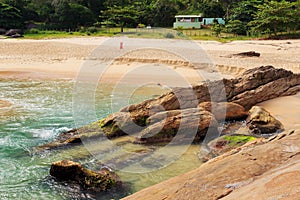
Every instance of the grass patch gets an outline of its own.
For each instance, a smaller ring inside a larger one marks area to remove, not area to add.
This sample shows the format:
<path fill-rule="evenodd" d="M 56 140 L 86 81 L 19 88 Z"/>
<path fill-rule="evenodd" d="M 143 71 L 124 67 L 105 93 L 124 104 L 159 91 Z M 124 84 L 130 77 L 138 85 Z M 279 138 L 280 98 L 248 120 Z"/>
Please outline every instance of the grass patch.
<path fill-rule="evenodd" d="M 267 35 L 261 35 L 260 37 L 242 36 L 237 36 L 233 34 L 227 33 L 221 33 L 219 37 L 215 36 L 212 30 L 208 29 L 202 29 L 180 30 L 174 30 L 170 28 L 153 28 L 149 29 L 145 28 L 124 28 L 124 32 L 120 34 L 120 28 L 103 28 L 89 27 L 87 28 L 82 28 L 78 31 L 74 32 L 60 31 L 43 31 L 34 29 L 25 33 L 24 37 L 28 39 L 43 39 L 62 38 L 77 37 L 100 36 L 105 36 L 109 37 L 114 36 L 119 34 L 126 36 L 130 38 L 140 38 L 163 39 L 169 38 L 174 39 L 186 39 L 212 41 L 224 42 L 228 42 L 240 40 L 265 39 L 300 39 L 300 31 L 295 32 L 291 33 L 282 33 L 275 37 L 275 36 L 270 37 Z"/>
<path fill-rule="evenodd" d="M 24 34 L 24 38 L 27 39 L 49 39 L 62 38 L 79 37 L 98 36 L 107 36 L 109 37 L 114 35 L 118 33 L 119 29 L 115 28 L 111 29 L 97 29 L 93 27 L 89 27 L 91 28 L 87 28 L 86 31 L 67 32 L 68 31 L 39 31 L 41 30 L 28 31 L 28 32 Z"/>

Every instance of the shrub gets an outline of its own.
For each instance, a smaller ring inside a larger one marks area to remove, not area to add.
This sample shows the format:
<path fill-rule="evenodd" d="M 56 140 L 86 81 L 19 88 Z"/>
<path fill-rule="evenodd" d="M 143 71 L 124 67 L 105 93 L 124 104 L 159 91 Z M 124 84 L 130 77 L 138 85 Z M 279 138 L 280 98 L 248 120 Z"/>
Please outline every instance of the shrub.
<path fill-rule="evenodd" d="M 140 24 L 142 23 L 138 24 L 138 26 L 136 27 L 141 28 L 145 28 L 147 26 L 144 24 Z"/>
<path fill-rule="evenodd" d="M 88 27 L 87 30 L 88 33 L 97 33 L 98 31 L 98 29 L 97 28 L 93 26 L 94 27 Z"/>
<path fill-rule="evenodd" d="M 169 32 L 169 34 L 168 32 L 165 36 L 165 38 L 174 38 L 175 37 L 174 34 Z"/>
<path fill-rule="evenodd" d="M 31 29 L 26 32 L 29 34 L 38 34 L 40 31 L 38 29 L 34 28 Z"/>

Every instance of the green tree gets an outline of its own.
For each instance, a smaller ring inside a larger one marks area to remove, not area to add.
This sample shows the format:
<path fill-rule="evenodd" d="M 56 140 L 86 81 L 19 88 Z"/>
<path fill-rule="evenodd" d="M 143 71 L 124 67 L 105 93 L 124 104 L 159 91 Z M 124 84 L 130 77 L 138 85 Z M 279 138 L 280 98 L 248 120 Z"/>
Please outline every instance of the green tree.
<path fill-rule="evenodd" d="M 232 20 L 228 21 L 228 22 L 225 27 L 227 32 L 234 33 L 236 35 L 242 35 L 246 33 L 246 27 L 244 23 L 242 21 L 238 20 Z"/>
<path fill-rule="evenodd" d="M 10 5 L 0 2 L 0 27 L 3 28 L 7 29 L 16 28 L 22 28 L 23 25 L 21 21 L 22 21 L 22 17 L 19 10 L 16 8 Z"/>
<path fill-rule="evenodd" d="M 222 6 L 219 1 L 213 1 L 203 0 L 200 7 L 201 13 L 202 13 L 204 17 L 212 17 L 210 18 L 223 17 L 225 14 L 225 12 Z"/>
<path fill-rule="evenodd" d="M 93 14 L 91 10 L 84 6 L 80 4 L 76 3 L 70 3 L 69 0 L 55 0 L 51 2 L 55 12 L 50 14 L 50 19 L 48 24 L 53 27 L 57 28 L 68 29 L 75 29 L 79 27 L 80 26 L 88 26 L 92 25 L 95 21 L 94 15 Z"/>
<path fill-rule="evenodd" d="M 224 26 L 223 25 L 218 23 L 219 22 L 214 22 L 213 27 L 212 25 L 211 29 L 216 36 L 219 37 L 224 28 Z"/>
<path fill-rule="evenodd" d="M 107 10 L 103 11 L 102 12 L 102 16 L 105 16 L 106 20 L 111 22 L 117 26 L 121 28 L 121 32 L 123 32 L 124 27 L 129 25 L 133 26 L 133 24 L 137 23 L 137 20 L 139 13 L 134 7 L 135 6 L 118 6 L 114 5 L 114 6 L 108 8 Z"/>
<path fill-rule="evenodd" d="M 256 12 L 257 10 L 257 6 L 263 4 L 263 0 L 244 0 L 235 4 L 231 10 L 231 14 L 227 25 L 227 30 L 233 33 L 241 35 L 245 35 L 247 31 L 249 31 L 248 23 L 253 20 L 253 16 Z"/>
<path fill-rule="evenodd" d="M 152 23 L 154 26 L 165 27 L 171 27 L 174 21 L 174 18 L 175 16 L 178 12 L 178 6 L 176 1 L 174 0 L 159 0 L 154 3 L 152 8 L 152 12 L 150 16 L 151 17 L 153 21 Z"/>
<path fill-rule="evenodd" d="M 257 11 L 254 15 L 254 20 L 250 22 L 249 21 L 249 26 L 251 26 L 254 30 L 264 32 L 268 32 L 272 33 L 276 36 L 279 31 L 285 31 L 289 29 L 294 29 L 298 26 L 300 18 L 299 17 L 300 15 L 298 6 L 297 2 L 290 2 L 283 0 L 279 2 L 275 1 L 268 1 L 263 4 L 264 5 L 259 5 L 257 6 L 258 10 Z"/>

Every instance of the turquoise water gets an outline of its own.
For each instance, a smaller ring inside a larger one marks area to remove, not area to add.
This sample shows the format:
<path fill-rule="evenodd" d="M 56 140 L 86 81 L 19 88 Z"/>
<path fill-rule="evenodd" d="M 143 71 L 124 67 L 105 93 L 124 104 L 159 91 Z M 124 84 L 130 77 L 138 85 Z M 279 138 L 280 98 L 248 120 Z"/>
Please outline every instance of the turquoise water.
<path fill-rule="evenodd" d="M 153 173 L 143 174 L 133 174 L 122 172 L 117 172 L 120 177 L 128 186 L 127 190 L 120 193 L 114 192 L 107 194 L 103 194 L 96 196 L 83 192 L 76 186 L 56 182 L 49 175 L 49 170 L 51 163 L 58 160 L 67 159 L 78 161 L 87 167 L 97 169 L 97 161 L 87 151 L 84 147 L 78 147 L 60 152 L 50 151 L 37 152 L 34 147 L 54 140 L 58 134 L 74 127 L 72 98 L 74 85 L 73 81 L 46 81 L 42 82 L 34 81 L 7 81 L 1 80 L 0 85 L 1 90 L 0 99 L 11 102 L 12 106 L 0 110 L 0 199 L 112 199 L 116 199 L 166 179 L 197 167 L 201 164 L 197 159 L 198 146 L 192 146 L 186 156 L 174 163 L 168 168 Z M 106 116 L 112 112 L 111 101 L 111 85 L 102 85 L 97 88 L 96 95 L 97 99 L 96 104 L 97 116 L 99 119 Z M 136 91 L 130 100 L 130 103 L 140 102 L 145 99 L 161 94 L 164 90 L 154 87 L 147 87 Z M 124 86 L 124 96 L 126 96 L 126 86 Z M 121 99 L 123 94 L 118 94 Z"/>

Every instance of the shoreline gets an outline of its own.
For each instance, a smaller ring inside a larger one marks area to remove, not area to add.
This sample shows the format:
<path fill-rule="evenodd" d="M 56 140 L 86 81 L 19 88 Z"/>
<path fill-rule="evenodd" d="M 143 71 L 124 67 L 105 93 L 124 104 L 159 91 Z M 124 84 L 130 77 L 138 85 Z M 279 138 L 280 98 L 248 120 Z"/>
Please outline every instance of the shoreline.
<path fill-rule="evenodd" d="M 77 75 L 85 62 L 88 62 L 90 67 L 89 75 L 93 76 L 93 67 L 97 67 L 98 60 L 86 59 L 88 54 L 92 52 L 96 45 L 92 45 L 93 41 L 82 39 L 79 41 L 70 39 L 62 39 L 42 41 L 41 43 L 33 41 L 28 42 L 18 41 L 13 41 L 11 47 L 8 43 L 0 41 L 0 48 L 3 53 L 3 44 L 12 48 L 0 56 L 6 58 L 0 62 L 0 79 L 19 80 L 75 80 Z M 228 44 L 222 44 L 211 42 L 199 42 L 218 67 L 218 72 L 212 72 L 207 68 L 202 69 L 202 73 L 207 73 L 211 76 L 228 77 L 233 77 L 241 73 L 246 69 L 257 67 L 258 64 L 265 63 L 262 65 L 273 65 L 277 68 L 282 68 L 291 69 L 296 73 L 300 73 L 299 56 L 297 53 L 300 47 L 300 40 L 296 40 L 295 44 L 288 41 L 277 43 L 258 43 L 250 41 L 244 42 L 241 41 Z M 133 55 L 133 60 L 129 61 L 124 61 L 120 60 L 112 64 L 106 72 L 101 81 L 112 83 L 122 83 L 124 75 L 131 75 L 125 78 L 125 83 L 132 83 L 141 84 L 146 81 L 164 85 L 181 86 L 185 83 L 178 83 L 178 75 L 184 78 L 187 83 L 195 83 L 206 80 L 201 78 L 192 67 L 181 67 L 176 64 L 171 64 L 166 67 L 160 63 L 147 63 L 135 62 Z M 287 130 L 292 129 L 300 129 L 300 127 L 297 121 L 300 111 L 299 101 L 300 93 L 294 96 L 282 97 L 274 99 L 259 104 L 266 109 L 283 123 Z M 249 50 L 254 50 L 262 53 L 262 56 L 258 58 L 230 58 L 225 56 Z M 180 178 L 190 179 L 190 175 L 194 173 L 190 172 L 170 180 L 176 181 L 180 187 L 183 182 Z M 133 195 L 136 196 L 164 184 L 164 182 L 141 191 Z M 279 49 L 285 45 L 288 46 L 285 50 Z M 171 72 L 175 72 L 175 76 L 170 76 Z M 261 163 L 264 164 L 263 155 L 258 154 L 263 157 Z M 192 198 L 198 193 L 192 193 Z M 87 43 L 79 44 L 82 40 Z M 294 151 L 294 149 L 289 149 L 289 151 Z M 26 49 L 32 46 L 32 49 Z M 200 168 L 193 172 L 201 170 Z M 141 68 L 142 71 L 136 70 Z M 27 51 L 23 55 L 23 51 Z M 234 184 L 230 182 L 226 184 Z M 278 44 L 282 45 L 279 48 Z M 291 47 L 288 45 L 295 45 Z"/>
<path fill-rule="evenodd" d="M 165 51 L 149 50 L 142 49 L 128 53 L 117 59 L 110 65 L 102 67 L 98 76 L 100 82 L 116 84 L 133 84 L 137 85 L 150 84 L 154 84 L 170 87 L 179 87 L 196 84 L 212 77 L 217 79 L 226 78 L 232 78 L 242 73 L 247 69 L 256 67 L 260 65 L 272 65 L 277 68 L 284 68 L 290 70 L 295 73 L 300 73 L 300 57 L 298 53 L 300 49 L 300 39 L 295 40 L 237 41 L 226 43 L 222 43 L 214 41 L 194 41 L 205 51 L 216 66 L 215 71 L 205 67 L 200 70 L 194 69 L 190 66 L 183 66 L 179 63 L 183 61 L 177 56 Z M 41 81 L 45 80 L 76 81 L 80 71 L 90 67 L 87 74 L 87 79 L 96 78 L 92 68 L 98 66 L 99 61 L 88 56 L 101 44 L 110 38 L 105 37 L 81 37 L 77 38 L 70 38 L 39 40 L 25 39 L 10 39 L 0 40 L 0 50 L 2 59 L 0 61 L 0 80 L 32 80 Z M 286 118 L 285 111 L 293 110 L 292 107 L 299 107 L 297 103 L 297 97 L 287 97 L 286 99 L 267 102 L 260 105 L 274 112 L 280 118 Z M 229 57 L 227 56 L 244 51 L 255 51 L 261 53 L 261 57 Z M 291 106 L 282 110 L 283 106 L 275 110 L 279 105 L 284 105 L 285 100 L 291 102 Z M 285 120 L 289 127 L 294 126 Z"/>

